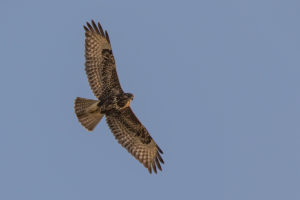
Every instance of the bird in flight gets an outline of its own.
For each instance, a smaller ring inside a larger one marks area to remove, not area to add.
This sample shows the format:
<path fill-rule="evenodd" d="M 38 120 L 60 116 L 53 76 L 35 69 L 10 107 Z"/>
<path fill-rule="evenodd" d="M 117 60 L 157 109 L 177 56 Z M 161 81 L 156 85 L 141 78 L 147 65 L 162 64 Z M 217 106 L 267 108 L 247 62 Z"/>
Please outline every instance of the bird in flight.
<path fill-rule="evenodd" d="M 75 113 L 79 121 L 88 131 L 92 131 L 104 116 L 105 115 L 107 123 L 111 131 L 119 143 L 140 162 L 147 168 L 151 175 L 152 170 L 157 174 L 157 169 L 162 170 L 160 163 L 165 163 L 164 162 L 160 154 L 163 154 L 162 150 L 158 146 L 142 123 L 137 118 L 130 107 L 130 104 L 134 97 L 134 95 L 130 93 L 125 93 L 122 89 L 117 75 L 115 59 L 114 58 L 110 41 L 107 31 L 104 32 L 99 22 L 96 24 L 92 19 L 91 23 L 87 22 L 86 26 L 84 26 L 85 34 L 85 69 L 91 89 L 98 100 L 95 100 L 77 97 L 74 104 Z"/>

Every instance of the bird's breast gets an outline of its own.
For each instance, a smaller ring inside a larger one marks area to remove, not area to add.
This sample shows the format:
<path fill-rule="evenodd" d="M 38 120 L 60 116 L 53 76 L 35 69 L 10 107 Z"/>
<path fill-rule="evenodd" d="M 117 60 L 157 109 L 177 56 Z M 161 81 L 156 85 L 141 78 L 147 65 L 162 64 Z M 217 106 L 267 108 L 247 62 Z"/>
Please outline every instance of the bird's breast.
<path fill-rule="evenodd" d="M 130 106 L 131 100 L 129 100 L 125 105 L 123 108 L 126 108 Z"/>

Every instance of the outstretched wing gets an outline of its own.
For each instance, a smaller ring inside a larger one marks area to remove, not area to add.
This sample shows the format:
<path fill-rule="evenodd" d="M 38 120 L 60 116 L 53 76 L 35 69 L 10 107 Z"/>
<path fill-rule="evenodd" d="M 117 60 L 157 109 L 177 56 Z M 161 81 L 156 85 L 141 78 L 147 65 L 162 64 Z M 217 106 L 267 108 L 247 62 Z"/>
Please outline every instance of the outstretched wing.
<path fill-rule="evenodd" d="M 162 151 L 154 141 L 146 129 L 137 118 L 129 106 L 126 108 L 119 111 L 117 110 L 113 110 L 107 113 L 106 114 L 106 119 L 107 123 L 115 137 L 122 146 L 127 149 L 129 153 L 130 153 L 146 167 L 149 171 L 149 173 L 152 173 L 152 168 L 156 174 L 157 172 L 156 166 L 160 170 L 162 170 L 160 163 L 165 163 L 161 157 Z"/>
<path fill-rule="evenodd" d="M 109 38 L 107 31 L 104 32 L 99 22 L 98 22 L 97 26 L 93 19 L 91 24 L 87 22 L 87 26 L 84 26 L 86 39 L 85 40 L 85 59 L 86 57 L 85 68 L 86 72 L 90 86 L 95 96 L 99 99 L 104 96 L 104 97 L 110 94 L 118 94 L 123 92 L 117 74 L 115 61 L 113 55 L 111 46 Z"/>

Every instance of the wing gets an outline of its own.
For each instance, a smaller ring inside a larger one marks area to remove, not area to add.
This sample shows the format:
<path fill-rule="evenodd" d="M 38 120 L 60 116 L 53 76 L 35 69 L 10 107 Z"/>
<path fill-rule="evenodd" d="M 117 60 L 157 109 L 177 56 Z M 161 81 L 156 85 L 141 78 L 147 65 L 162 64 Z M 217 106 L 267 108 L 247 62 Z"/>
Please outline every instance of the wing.
<path fill-rule="evenodd" d="M 146 129 L 137 118 L 133 112 L 130 107 L 128 107 L 120 111 L 114 110 L 106 113 L 106 119 L 107 123 L 115 137 L 122 146 L 127 149 L 129 153 L 130 153 L 149 170 L 149 173 L 152 173 L 152 168 L 156 174 L 157 172 L 156 166 L 160 170 L 162 170 L 160 163 L 165 163 L 161 157 L 162 151 L 154 141 Z"/>
<path fill-rule="evenodd" d="M 117 75 L 116 66 L 109 38 L 107 31 L 104 32 L 99 22 L 98 22 L 97 26 L 92 19 L 92 25 L 87 22 L 87 26 L 84 26 L 85 31 L 85 57 L 86 61 L 85 64 L 85 68 L 89 83 L 92 90 L 95 96 L 99 99 L 113 93 L 115 95 L 123 92 Z"/>

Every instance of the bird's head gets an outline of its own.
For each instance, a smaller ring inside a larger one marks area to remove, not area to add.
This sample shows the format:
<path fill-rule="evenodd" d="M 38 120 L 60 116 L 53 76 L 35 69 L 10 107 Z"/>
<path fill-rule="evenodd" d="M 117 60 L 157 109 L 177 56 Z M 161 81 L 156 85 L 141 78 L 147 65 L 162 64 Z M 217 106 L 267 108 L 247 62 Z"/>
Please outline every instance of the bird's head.
<path fill-rule="evenodd" d="M 134 96 L 132 93 L 125 93 L 125 95 L 130 101 L 133 100 Z"/>

